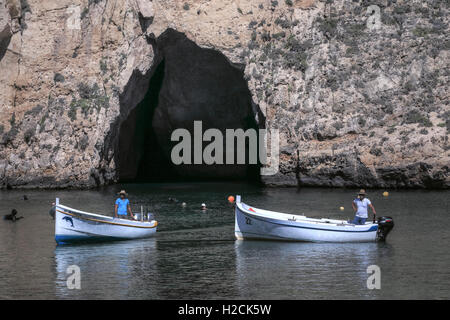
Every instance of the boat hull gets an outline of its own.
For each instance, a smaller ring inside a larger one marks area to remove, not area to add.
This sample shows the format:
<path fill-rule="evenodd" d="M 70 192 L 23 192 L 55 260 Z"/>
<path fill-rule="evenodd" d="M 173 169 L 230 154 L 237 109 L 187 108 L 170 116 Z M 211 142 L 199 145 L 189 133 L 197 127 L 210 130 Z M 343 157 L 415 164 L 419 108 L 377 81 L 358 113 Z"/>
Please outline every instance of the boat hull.
<path fill-rule="evenodd" d="M 376 241 L 378 226 L 377 224 L 368 224 L 360 226 L 346 223 L 339 224 L 335 223 L 314 223 L 303 221 L 290 221 L 286 219 L 277 219 L 257 214 L 257 212 L 251 212 L 252 208 L 248 209 L 249 207 L 243 204 L 237 202 L 235 212 L 235 235 L 238 240 L 254 239 L 255 240 L 270 240 L 293 241 L 316 242 L 369 242 Z"/>
<path fill-rule="evenodd" d="M 63 206 L 57 205 L 55 215 L 55 241 L 59 244 L 64 244 L 84 242 L 108 241 L 145 238 L 153 236 L 156 232 L 157 228 L 157 221 L 144 222 L 122 219 L 87 213 Z"/>

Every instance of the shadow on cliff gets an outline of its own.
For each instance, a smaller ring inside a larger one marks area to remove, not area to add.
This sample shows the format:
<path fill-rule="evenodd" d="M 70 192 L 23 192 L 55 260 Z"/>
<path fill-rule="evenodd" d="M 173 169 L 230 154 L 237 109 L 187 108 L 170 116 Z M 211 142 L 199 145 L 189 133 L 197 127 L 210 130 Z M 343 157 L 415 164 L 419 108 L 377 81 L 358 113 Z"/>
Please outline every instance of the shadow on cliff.
<path fill-rule="evenodd" d="M 176 142 L 171 142 L 171 133 L 178 128 L 187 129 L 193 138 L 194 121 L 202 121 L 203 132 L 210 128 L 217 128 L 224 134 L 226 129 L 264 128 L 264 118 L 259 109 L 254 103 L 244 77 L 244 66 L 234 64 L 218 51 L 199 47 L 183 34 L 172 29 L 168 29 L 157 38 L 148 38 L 148 42 L 153 46 L 155 55 L 152 68 L 145 75 L 135 70 L 120 97 L 120 115 L 113 125 L 106 140 L 104 156 L 114 160 L 117 168 L 116 179 L 122 182 L 153 182 L 189 180 L 242 180 L 259 181 L 259 165 L 222 165 L 190 164 L 174 165 L 170 158 L 171 151 Z"/>

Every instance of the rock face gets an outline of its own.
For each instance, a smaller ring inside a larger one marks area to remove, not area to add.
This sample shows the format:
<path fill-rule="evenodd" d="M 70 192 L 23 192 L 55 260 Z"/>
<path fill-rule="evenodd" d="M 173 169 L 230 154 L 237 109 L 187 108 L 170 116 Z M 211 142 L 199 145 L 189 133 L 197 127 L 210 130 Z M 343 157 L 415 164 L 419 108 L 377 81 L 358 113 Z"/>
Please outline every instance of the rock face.
<path fill-rule="evenodd" d="M 159 144 L 170 129 L 198 118 L 210 121 L 207 126 L 229 125 L 219 111 L 232 108 L 232 102 L 199 108 L 202 89 L 226 97 L 233 94 L 228 84 L 223 90 L 212 81 L 190 86 L 187 96 L 200 114 L 178 113 L 190 107 L 181 103 L 185 80 L 190 69 L 176 61 L 182 46 L 168 46 L 165 37 L 172 33 L 211 53 L 228 61 L 224 83 L 234 78 L 242 101 L 236 104 L 237 123 L 250 114 L 259 127 L 280 129 L 280 170 L 277 175 L 260 177 L 267 185 L 279 185 L 449 188 L 449 145 L 450 113 L 448 89 L 449 77 L 448 1 L 426 0 L 421 1 L 267 0 L 245 1 L 217 0 L 179 1 L 147 0 L 125 1 L 95 0 L 0 0 L 0 182 L 3 187 L 88 187 L 110 183 L 119 180 L 124 153 L 132 164 L 144 155 L 136 147 L 123 151 L 136 127 L 139 106 L 146 98 L 158 100 L 152 117 L 154 137 Z M 215 59 L 205 60 L 204 72 L 219 72 L 220 68 Z M 157 82 L 158 68 L 164 59 L 164 80 Z M 176 112 L 163 113 L 174 106 Z M 220 79 L 217 75 L 201 79 Z"/>
<path fill-rule="evenodd" d="M 194 121 L 201 121 L 202 133 L 209 129 L 218 129 L 225 138 L 226 129 L 241 129 L 256 128 L 251 95 L 245 80 L 241 66 L 232 64 L 225 56 L 216 50 L 201 48 L 181 33 L 169 28 L 155 40 L 153 45 L 156 50 L 155 61 L 160 61 L 153 74 L 146 97 L 131 111 L 132 113 L 120 127 L 120 138 L 117 158 L 119 177 L 123 180 L 142 180 L 147 181 L 169 177 L 173 179 L 226 179 L 231 177 L 235 179 L 245 179 L 249 174 L 247 165 L 200 165 L 194 163 L 195 159 L 193 153 L 189 158 L 191 165 L 165 165 L 171 163 L 171 153 L 177 142 L 171 142 L 171 135 L 174 130 L 182 128 L 190 132 L 191 143 L 195 140 Z M 221 145 L 224 150 L 225 141 Z M 203 143 L 205 148 L 209 143 Z"/>

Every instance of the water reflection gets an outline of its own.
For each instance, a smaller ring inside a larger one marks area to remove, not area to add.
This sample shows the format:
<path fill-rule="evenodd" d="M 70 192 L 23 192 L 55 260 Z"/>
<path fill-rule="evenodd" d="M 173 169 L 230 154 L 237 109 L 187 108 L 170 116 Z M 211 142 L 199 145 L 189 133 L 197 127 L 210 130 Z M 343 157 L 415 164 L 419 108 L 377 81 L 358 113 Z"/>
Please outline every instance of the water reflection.
<path fill-rule="evenodd" d="M 349 243 L 343 244 L 321 243 L 294 243 L 259 241 L 235 241 L 237 285 L 241 297 L 258 297 L 264 299 L 301 299 L 324 298 L 333 299 L 376 298 L 378 293 L 374 290 L 368 290 L 366 284 L 368 276 L 366 272 L 368 265 L 378 264 L 380 255 L 386 254 L 392 248 L 375 243 Z"/>
<path fill-rule="evenodd" d="M 158 288 L 158 297 L 164 299 L 228 299 L 235 298 L 237 294 L 235 286 L 236 279 L 234 266 L 235 262 L 234 241 L 232 236 L 233 226 L 168 232 L 161 232 L 157 237 L 158 259 L 155 264 L 158 274 L 157 284 Z"/>
<path fill-rule="evenodd" d="M 146 240 L 127 241 L 96 244 L 71 245 L 67 246 L 56 246 L 55 253 L 56 270 L 55 275 L 56 297 L 63 298 L 104 299 L 115 299 L 147 297 L 156 291 L 155 281 L 141 281 L 142 279 L 156 279 L 155 264 L 157 258 L 156 239 L 144 239 Z M 68 289 L 66 283 L 67 276 L 66 271 L 70 265 L 76 265 L 80 267 L 81 273 L 81 290 Z"/>
<path fill-rule="evenodd" d="M 234 242 L 234 213 L 225 198 L 231 194 L 241 193 L 249 204 L 281 212 L 304 213 L 314 217 L 350 218 L 354 214 L 344 202 L 352 199 L 348 189 L 290 189 L 282 188 L 260 189 L 238 184 L 206 184 L 137 185 L 115 186 L 97 190 L 27 190 L 28 201 L 23 201 L 23 190 L 0 191 L 0 216 L 16 208 L 25 218 L 16 223 L 0 220 L 0 299 L 47 299 L 62 298 L 66 299 L 143 298 L 149 299 L 184 298 L 237 298 L 258 299 L 319 298 L 446 299 L 450 297 L 449 278 L 450 251 L 448 247 L 450 232 L 447 226 L 449 207 L 449 191 L 392 191 L 388 198 L 374 192 L 369 196 L 380 214 L 393 215 L 396 225 L 386 244 L 321 244 L 266 242 Z M 135 205 L 150 205 L 150 209 L 156 213 L 160 226 L 155 239 L 56 247 L 54 239 L 54 223 L 48 215 L 49 205 L 58 196 L 68 205 L 92 212 L 108 212 L 115 200 L 115 193 L 123 188 L 129 190 Z M 366 267 L 375 263 L 381 267 L 381 290 L 366 290 Z M 73 264 L 79 265 L 82 273 L 81 290 L 69 290 L 66 286 L 66 268 Z M 186 208 L 181 208 L 179 203 L 166 201 L 170 196 L 188 204 Z M 202 202 L 206 202 L 209 209 L 205 213 L 197 209 Z M 347 211 L 335 210 L 344 204 Z"/>

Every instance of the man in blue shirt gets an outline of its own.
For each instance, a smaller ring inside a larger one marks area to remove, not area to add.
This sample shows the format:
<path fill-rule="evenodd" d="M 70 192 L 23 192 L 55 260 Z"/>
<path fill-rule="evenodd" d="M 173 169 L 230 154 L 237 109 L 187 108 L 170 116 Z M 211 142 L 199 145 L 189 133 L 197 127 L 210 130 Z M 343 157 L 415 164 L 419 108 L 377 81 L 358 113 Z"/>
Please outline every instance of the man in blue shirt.
<path fill-rule="evenodd" d="M 119 198 L 116 200 L 115 205 L 115 217 L 123 218 L 127 218 L 127 213 L 129 213 L 131 217 L 131 218 L 135 218 L 131 210 L 130 202 L 127 198 L 127 195 L 124 189 L 119 194 Z"/>
<path fill-rule="evenodd" d="M 358 192 L 358 197 L 352 202 L 352 206 L 355 211 L 356 212 L 355 217 L 352 223 L 354 224 L 363 225 L 368 217 L 368 212 L 367 207 L 369 206 L 371 209 L 374 215 L 374 220 L 375 218 L 376 213 L 375 209 L 371 203 L 370 199 L 365 198 L 366 194 L 364 189 L 361 189 L 359 193 Z"/>

